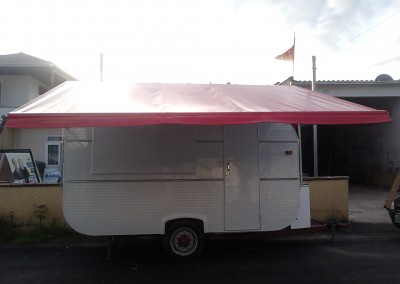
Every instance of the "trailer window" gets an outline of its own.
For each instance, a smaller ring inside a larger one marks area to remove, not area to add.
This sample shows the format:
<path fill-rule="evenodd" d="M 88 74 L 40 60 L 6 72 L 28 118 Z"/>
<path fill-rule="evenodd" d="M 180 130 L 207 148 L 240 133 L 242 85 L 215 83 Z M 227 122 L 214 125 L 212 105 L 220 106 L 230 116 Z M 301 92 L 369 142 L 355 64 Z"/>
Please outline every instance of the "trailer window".
<path fill-rule="evenodd" d="M 92 174 L 105 174 L 109 173 L 134 174 L 148 174 L 189 173 L 195 173 L 195 132 L 193 126 L 179 125 L 153 125 L 149 126 L 125 127 L 107 127 L 94 129 L 94 137 L 92 167 Z"/>

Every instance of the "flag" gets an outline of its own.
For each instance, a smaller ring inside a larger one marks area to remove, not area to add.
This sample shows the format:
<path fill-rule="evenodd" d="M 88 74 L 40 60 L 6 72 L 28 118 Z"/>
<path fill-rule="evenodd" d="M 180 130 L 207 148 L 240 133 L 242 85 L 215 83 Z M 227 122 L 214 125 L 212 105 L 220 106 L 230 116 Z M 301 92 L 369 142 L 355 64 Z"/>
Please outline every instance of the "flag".
<path fill-rule="evenodd" d="M 294 54 L 295 48 L 295 44 L 293 44 L 293 46 L 285 52 L 280 55 L 276 56 L 275 59 L 289 61 L 294 61 Z"/>

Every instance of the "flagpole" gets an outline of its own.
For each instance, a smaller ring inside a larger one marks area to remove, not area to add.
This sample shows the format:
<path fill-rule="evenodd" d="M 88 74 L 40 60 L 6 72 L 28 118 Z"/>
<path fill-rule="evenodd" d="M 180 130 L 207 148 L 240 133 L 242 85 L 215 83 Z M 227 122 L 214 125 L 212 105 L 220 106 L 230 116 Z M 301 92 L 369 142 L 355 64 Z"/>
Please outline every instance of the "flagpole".
<path fill-rule="evenodd" d="M 294 42 L 292 46 L 293 47 L 291 47 L 283 53 L 275 57 L 275 59 L 288 61 L 292 61 L 292 78 L 294 78 L 294 62 L 295 44 L 295 32 L 294 35 Z"/>
<path fill-rule="evenodd" d="M 294 82 L 294 78 L 295 64 L 295 48 L 296 50 L 295 45 L 296 38 L 296 34 L 294 31 L 294 40 L 293 47 L 294 47 L 293 51 L 293 55 L 292 70 L 292 76 Z"/>

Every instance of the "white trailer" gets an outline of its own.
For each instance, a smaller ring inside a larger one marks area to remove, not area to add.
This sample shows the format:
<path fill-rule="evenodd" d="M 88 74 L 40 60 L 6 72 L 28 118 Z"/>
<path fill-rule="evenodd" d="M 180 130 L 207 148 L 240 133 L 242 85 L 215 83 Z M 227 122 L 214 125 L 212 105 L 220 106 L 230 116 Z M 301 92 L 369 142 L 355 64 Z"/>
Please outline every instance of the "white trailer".
<path fill-rule="evenodd" d="M 298 138 L 292 124 L 351 124 L 387 122 L 391 120 L 386 111 L 381 111 L 344 101 L 330 96 L 293 86 L 255 86 L 199 84 L 159 84 L 143 83 L 119 84 L 76 82 L 66 82 L 9 114 L 5 127 L 18 128 L 64 128 L 63 200 L 65 218 L 74 230 L 90 235 L 163 235 L 165 248 L 170 255 L 183 259 L 198 256 L 204 245 L 204 234 L 214 233 L 258 232 L 279 230 L 286 227 L 297 228 L 310 226 L 308 187 L 301 185 Z"/>
<path fill-rule="evenodd" d="M 300 194 L 301 188 L 299 164 L 299 146 L 297 134 L 290 124 L 260 123 L 223 126 L 163 125 L 125 127 L 70 128 L 66 131 L 64 147 L 63 182 L 63 200 L 64 216 L 73 229 L 86 235 L 164 235 L 164 245 L 167 252 L 180 257 L 191 257 L 200 254 L 204 241 L 203 233 L 255 232 L 279 230 L 291 226 L 297 228 L 310 226 L 309 199 L 302 199 L 305 203 L 300 205 Z M 302 205 L 305 209 L 300 217 L 299 210 Z"/>

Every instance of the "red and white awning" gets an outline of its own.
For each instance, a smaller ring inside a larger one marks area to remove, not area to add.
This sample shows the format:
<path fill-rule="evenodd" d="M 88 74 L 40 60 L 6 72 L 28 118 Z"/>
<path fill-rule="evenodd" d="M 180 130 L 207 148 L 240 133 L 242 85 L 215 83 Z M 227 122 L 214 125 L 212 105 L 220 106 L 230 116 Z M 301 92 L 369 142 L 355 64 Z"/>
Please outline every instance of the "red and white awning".
<path fill-rule="evenodd" d="M 179 124 L 212 125 L 240 124 L 266 122 L 274 122 L 304 124 L 356 124 L 388 122 L 392 120 L 386 111 L 374 109 L 306 89 L 294 86 L 276 85 L 271 86 L 253 85 L 247 85 L 185 84 L 137 83 L 128 84 L 101 83 L 73 81 L 64 83 L 35 99 L 8 114 L 6 127 L 15 128 L 58 128 L 116 126 L 132 126 L 154 124 Z"/>

